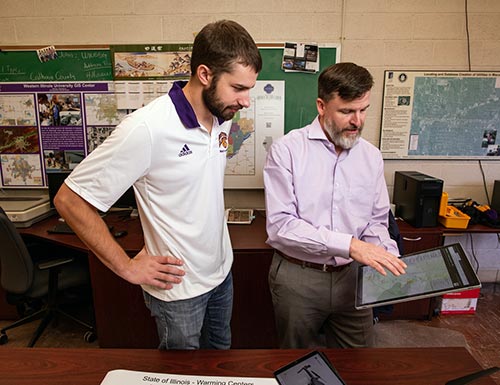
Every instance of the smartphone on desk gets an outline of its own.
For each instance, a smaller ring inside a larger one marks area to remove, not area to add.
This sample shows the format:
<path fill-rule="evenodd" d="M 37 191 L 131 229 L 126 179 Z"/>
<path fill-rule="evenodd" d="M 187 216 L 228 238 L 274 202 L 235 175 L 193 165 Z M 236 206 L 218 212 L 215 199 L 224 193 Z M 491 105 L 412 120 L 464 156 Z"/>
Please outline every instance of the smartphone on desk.
<path fill-rule="evenodd" d="M 313 351 L 298 359 L 275 371 L 274 375 L 277 381 L 281 385 L 346 385 L 338 373 L 324 354 L 319 351 Z"/>

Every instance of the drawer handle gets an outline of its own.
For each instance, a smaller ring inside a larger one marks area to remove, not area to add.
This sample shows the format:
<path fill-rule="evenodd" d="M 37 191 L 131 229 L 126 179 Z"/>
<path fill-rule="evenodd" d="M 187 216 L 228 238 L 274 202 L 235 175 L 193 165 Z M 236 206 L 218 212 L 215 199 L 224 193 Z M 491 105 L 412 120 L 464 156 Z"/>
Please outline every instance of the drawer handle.
<path fill-rule="evenodd" d="M 411 241 L 414 242 L 422 240 L 422 237 L 413 238 L 403 237 L 403 240 L 407 241 Z"/>

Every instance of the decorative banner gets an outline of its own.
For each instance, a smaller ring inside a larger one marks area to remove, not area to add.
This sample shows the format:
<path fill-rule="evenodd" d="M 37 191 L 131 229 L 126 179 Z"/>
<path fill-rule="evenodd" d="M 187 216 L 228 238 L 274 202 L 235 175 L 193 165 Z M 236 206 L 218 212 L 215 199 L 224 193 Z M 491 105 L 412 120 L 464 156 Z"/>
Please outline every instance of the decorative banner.
<path fill-rule="evenodd" d="M 114 45 L 110 47 L 113 69 L 113 76 L 115 80 L 132 79 L 175 79 L 188 78 L 191 72 L 190 67 L 192 44 L 150 44 L 146 45 Z"/>

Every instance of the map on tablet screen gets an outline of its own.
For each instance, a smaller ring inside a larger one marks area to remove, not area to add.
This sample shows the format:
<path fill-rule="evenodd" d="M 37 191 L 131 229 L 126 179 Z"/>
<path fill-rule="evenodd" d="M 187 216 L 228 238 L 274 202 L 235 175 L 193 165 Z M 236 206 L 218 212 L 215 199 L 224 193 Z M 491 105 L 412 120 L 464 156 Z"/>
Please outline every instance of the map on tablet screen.
<path fill-rule="evenodd" d="M 355 308 L 360 309 L 408 301 L 423 298 L 441 295 L 446 293 L 481 287 L 480 282 L 470 263 L 468 258 L 460 244 L 456 243 L 406 255 L 401 257 L 407 265 L 406 274 L 395 276 L 388 271 L 385 277 L 371 267 L 364 265 L 358 267 L 357 276 L 356 301 Z"/>

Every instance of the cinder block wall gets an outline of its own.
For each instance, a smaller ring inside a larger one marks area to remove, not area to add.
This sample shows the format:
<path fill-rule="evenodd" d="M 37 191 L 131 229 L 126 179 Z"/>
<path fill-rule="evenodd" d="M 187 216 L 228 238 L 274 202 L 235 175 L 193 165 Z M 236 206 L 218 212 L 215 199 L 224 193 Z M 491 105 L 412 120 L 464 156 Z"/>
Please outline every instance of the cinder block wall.
<path fill-rule="evenodd" d="M 77 4 L 59 0 L 0 0 L 0 46 L 32 45 L 30 46 L 143 43 L 191 42 L 195 33 L 208 22 L 224 18 L 234 19 L 244 25 L 258 42 L 309 41 L 321 43 L 341 43 L 341 61 L 352 61 L 365 66 L 373 73 L 376 83 L 364 135 L 370 142 L 379 145 L 383 79 L 385 69 L 468 70 L 465 0 L 317 0 L 313 1 L 295 0 L 211 1 L 175 0 L 83 0 Z M 394 170 L 416 170 L 445 180 L 445 189 L 451 197 L 469 197 L 486 204 L 486 196 L 478 161 L 403 161 L 387 160 L 386 165 L 386 176 L 389 192 L 392 196 Z M 500 0 L 468 0 L 471 70 L 500 70 Z M 227 206 L 242 206 L 263 207 L 263 195 L 260 191 L 227 191 Z M 500 161 L 482 161 L 488 193 L 491 197 L 494 179 L 500 179 Z"/>

